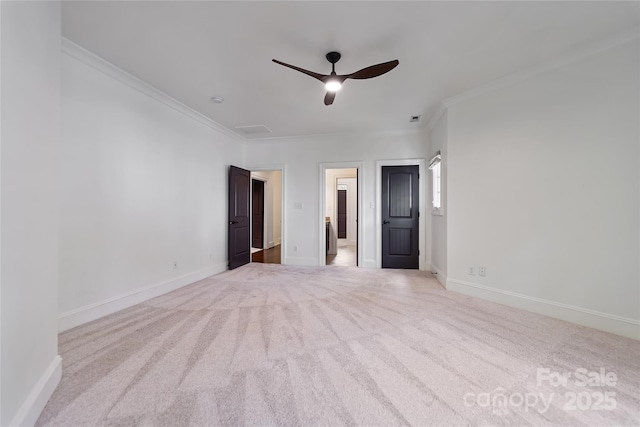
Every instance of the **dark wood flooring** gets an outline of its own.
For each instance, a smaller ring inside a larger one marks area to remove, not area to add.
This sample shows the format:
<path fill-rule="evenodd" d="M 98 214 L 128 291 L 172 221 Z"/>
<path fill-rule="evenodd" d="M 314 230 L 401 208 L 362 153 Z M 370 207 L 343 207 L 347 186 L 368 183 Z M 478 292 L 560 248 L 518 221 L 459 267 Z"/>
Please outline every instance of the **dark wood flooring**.
<path fill-rule="evenodd" d="M 252 256 L 252 262 L 264 263 L 281 264 L 281 245 L 277 245 L 272 248 L 253 253 Z"/>

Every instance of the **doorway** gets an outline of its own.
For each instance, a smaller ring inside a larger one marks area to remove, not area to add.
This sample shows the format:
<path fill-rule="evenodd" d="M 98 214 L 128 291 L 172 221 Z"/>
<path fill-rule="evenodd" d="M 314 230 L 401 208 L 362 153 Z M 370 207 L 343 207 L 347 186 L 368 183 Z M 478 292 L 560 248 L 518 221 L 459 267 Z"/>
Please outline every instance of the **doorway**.
<path fill-rule="evenodd" d="M 358 218 L 359 214 L 358 201 L 359 194 L 358 181 L 358 168 L 329 168 L 324 170 L 324 243 L 324 264 L 335 266 L 359 266 L 358 255 Z"/>
<path fill-rule="evenodd" d="M 252 222 L 251 220 L 252 228 L 252 249 L 264 249 L 264 210 L 265 182 L 261 180 L 252 177 Z"/>
<path fill-rule="evenodd" d="M 261 263 L 282 264 L 282 171 L 278 170 L 252 170 L 251 175 L 252 182 L 251 233 L 251 261 Z"/>

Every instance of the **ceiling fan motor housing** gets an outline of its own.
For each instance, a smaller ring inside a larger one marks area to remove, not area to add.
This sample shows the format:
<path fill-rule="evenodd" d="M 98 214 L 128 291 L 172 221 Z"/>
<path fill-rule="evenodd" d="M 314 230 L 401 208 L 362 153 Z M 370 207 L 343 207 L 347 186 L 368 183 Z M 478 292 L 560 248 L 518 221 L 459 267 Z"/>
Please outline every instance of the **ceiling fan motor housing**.
<path fill-rule="evenodd" d="M 330 63 L 334 64 L 340 60 L 341 56 L 342 55 L 338 52 L 333 51 L 326 54 L 326 58 Z"/>

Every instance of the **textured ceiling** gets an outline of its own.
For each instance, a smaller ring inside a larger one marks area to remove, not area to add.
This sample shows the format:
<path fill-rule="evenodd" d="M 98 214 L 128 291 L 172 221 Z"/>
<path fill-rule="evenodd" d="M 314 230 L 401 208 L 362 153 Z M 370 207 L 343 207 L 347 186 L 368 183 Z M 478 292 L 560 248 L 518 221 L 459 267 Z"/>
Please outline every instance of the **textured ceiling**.
<path fill-rule="evenodd" d="M 84 1 L 63 1 L 63 35 L 67 38 L 146 82 L 231 130 L 239 126 L 264 125 L 273 132 L 242 135 L 248 139 L 353 132 L 404 132 L 423 126 L 440 101 L 509 74 L 527 69 L 624 32 L 635 31 L 639 28 L 639 2 L 292 2 Z M 331 107 L 323 105 L 324 87 L 319 81 L 271 62 L 273 58 L 327 75 L 331 68 L 324 55 L 333 49 L 342 52 L 342 58 L 336 66 L 338 74 L 346 74 L 376 63 L 397 59 L 401 62 L 396 69 L 375 79 L 347 81 Z M 210 102 L 213 95 L 225 97 L 222 105 Z M 408 123 L 411 115 L 422 115 L 419 123 Z"/>

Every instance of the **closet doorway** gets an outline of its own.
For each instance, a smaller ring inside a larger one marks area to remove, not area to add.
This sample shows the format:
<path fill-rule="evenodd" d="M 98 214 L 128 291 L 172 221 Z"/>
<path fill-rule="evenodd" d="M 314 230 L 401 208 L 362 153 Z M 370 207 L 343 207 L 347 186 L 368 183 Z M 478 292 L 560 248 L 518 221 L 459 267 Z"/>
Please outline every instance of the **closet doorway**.
<path fill-rule="evenodd" d="M 350 167 L 324 169 L 324 240 L 324 264 L 334 266 L 350 266 L 355 267 L 359 265 L 358 236 L 359 202 L 358 168 Z"/>

